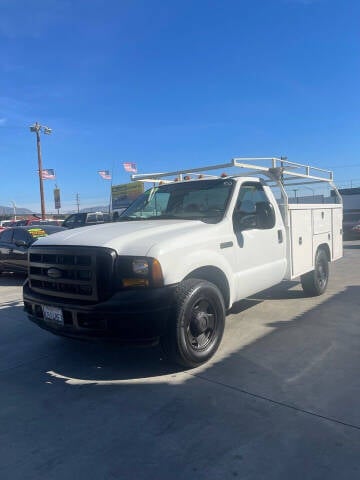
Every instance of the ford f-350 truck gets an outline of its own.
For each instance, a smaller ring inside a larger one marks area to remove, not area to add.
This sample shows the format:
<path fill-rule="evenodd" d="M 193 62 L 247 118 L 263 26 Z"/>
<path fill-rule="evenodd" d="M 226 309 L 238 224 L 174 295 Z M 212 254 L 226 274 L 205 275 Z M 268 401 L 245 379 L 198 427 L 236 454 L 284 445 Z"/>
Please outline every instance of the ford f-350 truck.
<path fill-rule="evenodd" d="M 226 313 L 234 303 L 282 281 L 299 277 L 306 295 L 320 295 L 326 290 L 329 274 L 329 262 L 342 257 L 342 200 L 333 182 L 332 172 L 275 158 L 252 159 L 236 158 L 229 163 L 172 172 L 132 176 L 133 180 L 152 182 L 154 186 L 137 199 L 122 215 L 118 222 L 71 230 L 40 239 L 29 249 L 28 276 L 23 288 L 24 308 L 32 322 L 58 335 L 81 338 L 114 338 L 126 341 L 152 341 L 159 339 L 170 359 L 186 367 L 193 367 L 205 362 L 216 352 L 223 335 Z M 303 199 L 297 195 L 304 188 L 313 192 L 313 203 L 297 203 Z M 317 182 L 328 187 L 331 196 L 315 195 Z M 220 169 L 231 169 L 227 174 L 214 175 Z M 291 201 L 289 190 L 295 193 Z"/>

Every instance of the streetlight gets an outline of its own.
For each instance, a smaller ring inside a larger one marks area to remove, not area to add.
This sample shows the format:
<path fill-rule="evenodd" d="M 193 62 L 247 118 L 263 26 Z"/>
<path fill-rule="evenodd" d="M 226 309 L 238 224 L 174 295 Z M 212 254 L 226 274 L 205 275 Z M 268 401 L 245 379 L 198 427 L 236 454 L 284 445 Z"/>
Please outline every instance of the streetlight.
<path fill-rule="evenodd" d="M 52 133 L 52 129 L 46 126 L 41 126 L 37 121 L 35 124 L 29 127 L 30 131 L 36 133 L 37 143 L 38 165 L 39 182 L 40 188 L 41 212 L 42 221 L 45 220 L 45 210 L 44 191 L 43 187 L 42 168 L 42 158 L 41 153 L 40 136 L 40 132 L 48 135 Z"/>
<path fill-rule="evenodd" d="M 11 201 L 12 207 L 13 205 L 14 220 L 15 222 L 16 220 L 16 205 L 14 201 Z"/>

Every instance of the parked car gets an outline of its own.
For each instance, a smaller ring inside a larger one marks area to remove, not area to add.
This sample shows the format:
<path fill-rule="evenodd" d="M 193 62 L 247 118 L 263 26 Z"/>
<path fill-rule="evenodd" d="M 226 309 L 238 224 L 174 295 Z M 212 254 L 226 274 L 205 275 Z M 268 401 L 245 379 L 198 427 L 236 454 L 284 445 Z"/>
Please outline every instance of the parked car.
<path fill-rule="evenodd" d="M 0 232 L 0 273 L 4 271 L 27 272 L 27 255 L 29 247 L 39 238 L 42 237 L 65 230 L 64 228 L 56 226 L 49 226 L 46 225 L 42 226 L 9 227 Z"/>
<path fill-rule="evenodd" d="M 98 212 L 82 212 L 80 213 L 72 214 L 63 221 L 62 226 L 69 229 L 74 228 L 99 224 L 109 222 L 111 221 L 111 217 L 108 213 Z"/>
<path fill-rule="evenodd" d="M 343 236 L 344 240 L 347 240 L 356 239 L 360 238 L 360 213 L 344 213 L 343 220 Z"/>

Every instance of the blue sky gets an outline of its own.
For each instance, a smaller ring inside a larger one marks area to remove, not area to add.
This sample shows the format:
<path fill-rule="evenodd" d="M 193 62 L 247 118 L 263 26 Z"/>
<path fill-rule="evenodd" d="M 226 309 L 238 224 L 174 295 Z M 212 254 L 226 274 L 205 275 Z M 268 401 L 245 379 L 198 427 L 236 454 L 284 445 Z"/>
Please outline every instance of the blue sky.
<path fill-rule="evenodd" d="M 75 195 L 80 194 L 81 207 L 103 204 L 109 199 L 109 183 L 98 176 L 97 170 L 114 168 L 114 184 L 130 181 L 129 176 L 123 169 L 122 162 L 136 162 L 140 173 L 198 166 L 225 162 L 236 156 L 286 156 L 291 160 L 334 170 L 336 182 L 341 185 L 360 184 L 360 93 L 360 3 L 356 0 L 117 0 L 0 0 L 0 205 L 10 206 L 10 202 L 39 211 L 40 206 L 35 135 L 27 128 L 36 121 L 53 129 L 52 136 L 42 136 L 43 167 L 55 169 L 64 211 L 75 209 Z M 48 179 L 45 183 L 46 211 L 54 211 L 52 192 L 55 182 Z"/>

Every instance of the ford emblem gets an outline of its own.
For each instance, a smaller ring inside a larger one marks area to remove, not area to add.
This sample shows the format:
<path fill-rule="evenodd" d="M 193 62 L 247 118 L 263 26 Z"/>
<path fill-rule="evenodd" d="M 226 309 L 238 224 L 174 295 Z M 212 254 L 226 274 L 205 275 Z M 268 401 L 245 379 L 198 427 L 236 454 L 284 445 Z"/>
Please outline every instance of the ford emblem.
<path fill-rule="evenodd" d="M 49 268 L 47 271 L 47 276 L 51 278 L 57 279 L 62 277 L 62 271 L 58 269 L 54 268 Z"/>

